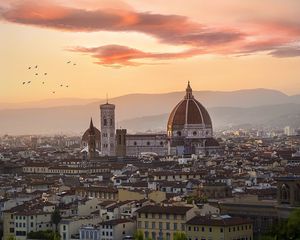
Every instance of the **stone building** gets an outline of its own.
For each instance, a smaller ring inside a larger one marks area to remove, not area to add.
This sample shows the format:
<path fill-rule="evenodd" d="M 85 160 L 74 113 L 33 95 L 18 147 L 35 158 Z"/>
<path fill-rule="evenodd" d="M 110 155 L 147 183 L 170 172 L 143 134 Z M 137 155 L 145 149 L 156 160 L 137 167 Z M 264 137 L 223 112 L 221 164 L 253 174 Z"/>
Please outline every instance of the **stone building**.
<path fill-rule="evenodd" d="M 115 156 L 116 152 L 115 151 L 115 106 L 114 104 L 109 104 L 107 101 L 107 103 L 100 105 L 100 109 L 101 115 L 100 113 L 101 125 L 101 149 L 102 155 L 107 156 Z"/>
<path fill-rule="evenodd" d="M 169 155 L 197 154 L 205 154 L 207 155 L 211 153 L 217 152 L 219 148 L 219 144 L 213 137 L 213 133 L 212 122 L 210 116 L 208 112 L 202 104 L 195 99 L 192 93 L 192 89 L 188 81 L 188 85 L 186 89 L 186 94 L 184 98 L 178 103 L 172 111 L 169 117 L 167 125 L 167 132 L 169 143 L 168 147 L 168 151 Z"/>

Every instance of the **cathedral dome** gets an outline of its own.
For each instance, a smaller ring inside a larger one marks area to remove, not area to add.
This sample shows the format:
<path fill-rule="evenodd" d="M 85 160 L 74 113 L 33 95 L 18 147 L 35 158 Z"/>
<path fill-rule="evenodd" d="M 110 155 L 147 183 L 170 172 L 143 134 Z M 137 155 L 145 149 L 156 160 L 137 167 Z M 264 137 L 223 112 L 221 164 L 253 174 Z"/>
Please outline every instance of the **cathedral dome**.
<path fill-rule="evenodd" d="M 95 139 L 98 141 L 100 141 L 101 137 L 101 133 L 97 128 L 93 126 L 93 123 L 91 119 L 90 126 L 85 132 L 82 137 L 82 141 L 87 143 L 89 139 L 90 134 L 91 135 L 95 135 Z"/>
<path fill-rule="evenodd" d="M 168 124 L 167 128 L 169 133 L 175 130 L 179 130 L 189 125 L 193 125 L 193 126 L 197 125 L 202 128 L 212 128 L 212 122 L 208 112 L 203 105 L 196 100 L 192 94 L 192 89 L 189 82 L 186 91 L 186 95 L 183 100 L 178 103 L 172 111 L 169 117 Z"/>

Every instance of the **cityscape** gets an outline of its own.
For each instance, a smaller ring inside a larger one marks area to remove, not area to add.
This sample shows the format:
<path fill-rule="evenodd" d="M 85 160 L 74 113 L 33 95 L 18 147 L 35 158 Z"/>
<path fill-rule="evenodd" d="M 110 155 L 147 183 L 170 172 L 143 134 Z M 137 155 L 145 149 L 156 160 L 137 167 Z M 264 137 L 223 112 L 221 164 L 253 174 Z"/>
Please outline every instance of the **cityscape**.
<path fill-rule="evenodd" d="M 0 235 L 3 240 L 274 240 L 300 239 L 300 30 L 300 1 L 238 1 L 176 0 L 172 3 L 160 0 L 99 0 L 48 0 L 0 0 L 0 30 L 3 41 L 0 62 L 4 67 L 0 74 Z"/>

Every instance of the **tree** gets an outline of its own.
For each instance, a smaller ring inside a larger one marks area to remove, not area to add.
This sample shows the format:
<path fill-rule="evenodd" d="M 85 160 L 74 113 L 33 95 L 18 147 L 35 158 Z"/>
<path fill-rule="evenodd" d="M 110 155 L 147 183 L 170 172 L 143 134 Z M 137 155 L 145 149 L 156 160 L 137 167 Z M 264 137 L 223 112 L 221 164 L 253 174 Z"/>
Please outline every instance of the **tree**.
<path fill-rule="evenodd" d="M 51 222 L 55 225 L 55 229 L 57 233 L 58 231 L 58 224 L 60 223 L 61 219 L 61 217 L 60 212 L 58 208 L 56 208 L 52 214 L 51 217 Z"/>
<path fill-rule="evenodd" d="M 44 231 L 32 232 L 28 233 L 27 238 L 32 239 L 36 239 L 53 240 L 60 240 L 61 238 L 60 239 L 60 234 L 58 232 L 50 231 L 52 230 L 48 230 Z"/>
<path fill-rule="evenodd" d="M 259 240 L 279 240 L 283 239 L 298 240 L 300 239 L 300 208 L 297 208 L 292 212 L 287 220 L 281 220 L 278 224 L 274 224 L 271 229 L 269 233 L 266 234 L 259 238 Z"/>
<path fill-rule="evenodd" d="M 187 240 L 187 237 L 185 233 L 183 232 L 176 232 L 175 231 L 173 240 Z"/>
<path fill-rule="evenodd" d="M 135 232 L 134 236 L 134 240 L 144 240 L 144 236 L 142 231 L 138 230 L 140 231 Z"/>
<path fill-rule="evenodd" d="M 296 209 L 290 214 L 290 215 L 287 222 L 287 235 L 289 239 L 300 239 L 300 208 Z"/>
<path fill-rule="evenodd" d="M 12 235 L 11 235 L 6 239 L 9 240 L 16 240 L 16 237 Z"/>

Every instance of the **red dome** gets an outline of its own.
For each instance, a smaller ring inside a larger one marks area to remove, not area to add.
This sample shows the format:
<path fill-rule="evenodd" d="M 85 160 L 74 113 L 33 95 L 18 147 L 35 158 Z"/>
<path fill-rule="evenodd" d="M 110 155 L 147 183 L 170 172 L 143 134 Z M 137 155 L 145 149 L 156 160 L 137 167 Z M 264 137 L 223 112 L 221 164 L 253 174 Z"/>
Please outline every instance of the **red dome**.
<path fill-rule="evenodd" d="M 178 128 L 182 128 L 186 124 L 201 124 L 205 126 L 203 127 L 207 127 L 211 128 L 212 126 L 212 122 L 208 112 L 202 104 L 200 103 L 195 99 L 194 98 L 192 94 L 192 90 L 189 84 L 188 85 L 185 98 L 177 104 L 175 108 L 172 111 L 169 117 L 168 124 L 168 131 L 171 131 Z"/>

